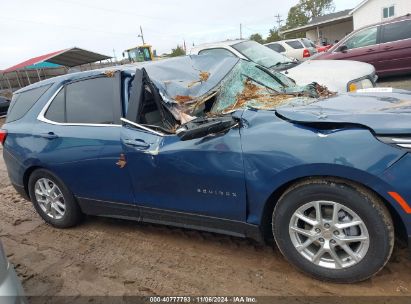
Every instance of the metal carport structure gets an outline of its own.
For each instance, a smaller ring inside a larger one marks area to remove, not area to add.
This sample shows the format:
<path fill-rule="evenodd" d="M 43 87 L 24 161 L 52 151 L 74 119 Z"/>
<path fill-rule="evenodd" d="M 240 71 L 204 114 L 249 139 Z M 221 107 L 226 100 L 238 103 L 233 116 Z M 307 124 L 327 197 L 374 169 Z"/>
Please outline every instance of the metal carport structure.
<path fill-rule="evenodd" d="M 0 72 L 0 91 L 4 90 L 8 90 L 12 91 L 30 84 L 49 78 L 61 75 L 66 74 L 69 68 L 74 67 L 80 67 L 81 71 L 84 64 L 89 64 L 88 69 L 99 67 L 101 67 L 101 64 L 93 67 L 91 64 L 93 63 L 111 59 L 112 57 L 83 49 L 76 47 L 70 48 L 50 53 L 36 57 L 30 59 L 8 68 Z M 111 61 L 108 65 L 112 65 Z"/>

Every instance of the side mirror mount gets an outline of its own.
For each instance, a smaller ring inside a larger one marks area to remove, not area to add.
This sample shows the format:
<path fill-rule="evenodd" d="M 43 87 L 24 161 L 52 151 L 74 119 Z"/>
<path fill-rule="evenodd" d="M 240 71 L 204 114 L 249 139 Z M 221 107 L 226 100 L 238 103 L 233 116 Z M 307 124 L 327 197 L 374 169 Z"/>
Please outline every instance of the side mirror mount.
<path fill-rule="evenodd" d="M 336 51 L 339 52 L 346 53 L 348 49 L 349 48 L 345 45 L 340 45 L 342 46 L 338 47 Z"/>
<path fill-rule="evenodd" d="M 193 120 L 185 124 L 176 131 L 178 137 L 182 140 L 187 140 L 199 138 L 204 137 L 211 134 L 215 134 L 227 131 L 234 126 L 238 125 L 238 122 L 230 116 L 224 116 L 226 117 L 210 118 L 204 118 L 200 117 Z"/>

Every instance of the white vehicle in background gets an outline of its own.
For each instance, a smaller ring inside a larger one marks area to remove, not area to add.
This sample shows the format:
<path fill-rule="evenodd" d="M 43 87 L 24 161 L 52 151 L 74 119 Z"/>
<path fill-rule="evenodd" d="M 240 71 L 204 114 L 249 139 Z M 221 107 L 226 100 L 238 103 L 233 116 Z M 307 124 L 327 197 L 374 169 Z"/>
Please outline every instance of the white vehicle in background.
<path fill-rule="evenodd" d="M 330 90 L 336 92 L 341 93 L 374 87 L 377 79 L 375 73 L 375 69 L 372 65 L 362 62 L 342 60 L 309 60 L 302 62 L 297 60 L 293 60 L 273 50 L 254 41 L 244 40 L 231 40 L 221 42 L 199 45 L 190 50 L 190 54 L 204 54 L 220 56 L 232 56 L 255 62 L 272 71 L 279 72 L 284 74 L 295 81 L 297 85 L 306 85 L 315 82 L 325 86 Z"/>
<path fill-rule="evenodd" d="M 21 283 L 17 276 L 12 264 L 8 261 L 1 242 L 0 240 L 0 303 L 3 304 L 27 304 L 27 303 Z"/>
<path fill-rule="evenodd" d="M 265 44 L 264 45 L 271 49 L 288 57 L 297 59 L 298 60 L 304 60 L 312 56 L 317 53 L 317 50 L 315 44 L 307 38 L 299 38 L 297 39 L 292 39 L 273 42 Z"/>

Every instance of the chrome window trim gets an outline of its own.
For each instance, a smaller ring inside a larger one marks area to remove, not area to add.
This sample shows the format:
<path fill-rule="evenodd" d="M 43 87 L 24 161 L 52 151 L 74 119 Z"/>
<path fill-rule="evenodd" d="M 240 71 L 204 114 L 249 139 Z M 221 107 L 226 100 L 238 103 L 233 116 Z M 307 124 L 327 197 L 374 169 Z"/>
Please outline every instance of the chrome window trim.
<path fill-rule="evenodd" d="M 411 145 L 411 139 L 407 138 L 391 138 L 392 140 L 393 141 L 397 143 L 410 143 Z"/>
<path fill-rule="evenodd" d="M 156 135 L 159 136 L 164 137 L 165 135 L 165 134 L 152 130 L 149 128 L 142 125 L 129 120 L 124 118 L 120 118 L 121 120 L 122 121 L 129 124 L 133 126 L 141 129 Z"/>
<path fill-rule="evenodd" d="M 63 85 L 59 87 L 59 88 L 50 98 L 45 105 L 38 115 L 37 120 L 50 124 L 64 126 L 80 126 L 101 127 L 109 127 L 107 126 L 114 127 L 120 127 L 123 125 L 119 124 L 105 124 L 85 123 L 63 123 L 50 120 L 45 117 L 45 113 L 46 113 L 51 103 L 57 95 L 64 87 L 64 85 Z"/>

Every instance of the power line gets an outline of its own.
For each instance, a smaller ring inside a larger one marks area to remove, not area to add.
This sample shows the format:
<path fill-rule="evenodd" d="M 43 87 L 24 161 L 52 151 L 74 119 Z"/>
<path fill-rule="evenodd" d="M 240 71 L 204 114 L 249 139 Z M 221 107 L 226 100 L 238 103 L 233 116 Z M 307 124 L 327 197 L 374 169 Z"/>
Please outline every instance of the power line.
<path fill-rule="evenodd" d="M 140 37 L 142 40 L 143 45 L 145 45 L 144 37 L 142 27 L 140 24 L 140 33 L 142 33 L 137 36 Z"/>
<path fill-rule="evenodd" d="M 281 27 L 281 23 L 285 20 L 281 19 L 281 15 L 279 14 L 278 14 L 274 16 L 276 19 L 277 27 L 278 31 Z"/>

